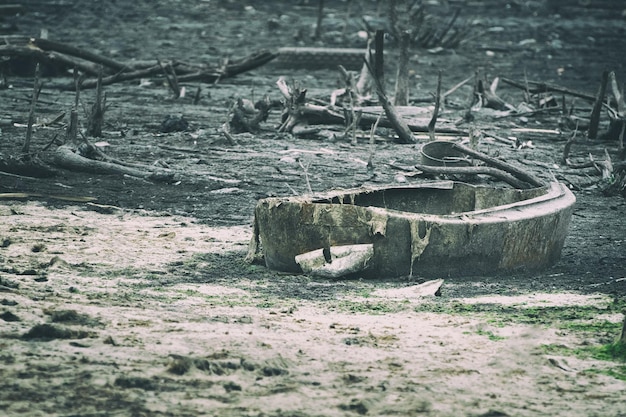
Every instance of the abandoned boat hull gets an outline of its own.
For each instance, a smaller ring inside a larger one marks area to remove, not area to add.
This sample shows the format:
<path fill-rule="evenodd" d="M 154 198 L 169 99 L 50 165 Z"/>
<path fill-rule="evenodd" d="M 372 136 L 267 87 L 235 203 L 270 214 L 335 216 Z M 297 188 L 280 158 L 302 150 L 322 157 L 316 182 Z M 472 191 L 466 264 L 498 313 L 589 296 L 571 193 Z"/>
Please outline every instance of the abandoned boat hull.
<path fill-rule="evenodd" d="M 368 269 L 362 272 L 363 277 L 390 277 L 405 276 L 442 277 L 472 275 L 491 275 L 514 270 L 538 270 L 554 264 L 560 257 L 573 209 L 575 198 L 568 188 L 556 182 L 543 187 L 529 190 L 501 189 L 474 186 L 456 182 L 441 182 L 416 186 L 352 190 L 330 193 L 314 198 L 300 197 L 263 199 L 258 204 L 254 214 L 266 266 L 272 269 L 290 272 L 300 272 L 295 256 L 318 249 L 342 245 L 373 244 L 374 254 Z"/>

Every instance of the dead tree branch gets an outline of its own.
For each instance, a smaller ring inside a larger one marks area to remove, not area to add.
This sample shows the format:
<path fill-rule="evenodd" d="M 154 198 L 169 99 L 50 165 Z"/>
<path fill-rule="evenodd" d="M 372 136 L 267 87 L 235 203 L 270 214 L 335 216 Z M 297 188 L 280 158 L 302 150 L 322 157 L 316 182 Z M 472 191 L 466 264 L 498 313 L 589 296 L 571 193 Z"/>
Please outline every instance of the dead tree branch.
<path fill-rule="evenodd" d="M 88 120 L 87 135 L 93 137 L 102 137 L 102 129 L 104 122 L 104 115 L 107 108 L 106 101 L 106 95 L 102 91 L 102 73 L 100 73 L 96 90 L 96 95 L 95 102 L 92 106 Z"/>
<path fill-rule="evenodd" d="M 28 154 L 30 150 L 30 145 L 32 137 L 34 120 L 35 109 L 38 98 L 41 90 L 40 77 L 40 67 L 38 63 L 36 66 L 35 73 L 33 89 L 32 97 L 30 106 L 27 126 L 27 130 L 25 140 L 22 149 L 23 154 Z"/>
<path fill-rule="evenodd" d="M 520 82 L 505 78 L 499 78 L 505 83 L 515 87 L 519 88 L 532 94 L 551 92 L 556 92 L 569 95 L 587 100 L 593 102 L 596 98 L 592 95 L 569 89 L 564 87 L 554 85 L 541 82 L 530 81 Z"/>
<path fill-rule="evenodd" d="M 442 73 L 441 69 L 438 73 L 438 78 L 436 96 L 435 104 L 431 120 L 428 125 L 429 136 L 431 141 L 435 141 L 435 127 L 439 111 L 441 100 L 441 93 Z"/>
<path fill-rule="evenodd" d="M 601 112 L 605 97 L 607 88 L 609 75 L 608 71 L 603 71 L 601 82 L 597 96 L 590 117 L 590 124 L 588 129 L 587 136 L 590 139 L 596 139 L 597 137 L 598 130 Z"/>
<path fill-rule="evenodd" d="M 5 44 L 0 46 L 0 56 L 31 56 L 43 63 L 56 63 L 61 64 L 69 69 L 76 68 L 89 75 L 96 76 L 103 72 L 102 86 L 119 82 L 133 80 L 161 74 L 163 70 L 160 65 L 152 63 L 127 64 L 95 53 L 66 44 L 45 39 L 19 36 L 4 36 L 3 40 Z M 240 59 L 231 60 L 224 66 L 212 66 L 204 64 L 186 65 L 176 62 L 170 62 L 172 71 L 176 68 L 176 74 L 179 82 L 202 81 L 211 83 L 217 80 L 239 74 L 261 66 L 275 58 L 277 53 L 262 50 Z M 87 89 L 96 87 L 97 79 L 85 80 L 82 87 Z M 76 86 L 72 83 L 61 88 L 71 90 Z"/>
<path fill-rule="evenodd" d="M 374 83 L 379 99 L 387 117 L 393 126 L 398 136 L 400 143 L 415 143 L 416 139 L 409 128 L 407 124 L 397 112 L 394 106 L 386 95 L 384 89 L 384 87 L 376 76 L 373 69 L 367 64 L 371 74 L 372 74 Z"/>

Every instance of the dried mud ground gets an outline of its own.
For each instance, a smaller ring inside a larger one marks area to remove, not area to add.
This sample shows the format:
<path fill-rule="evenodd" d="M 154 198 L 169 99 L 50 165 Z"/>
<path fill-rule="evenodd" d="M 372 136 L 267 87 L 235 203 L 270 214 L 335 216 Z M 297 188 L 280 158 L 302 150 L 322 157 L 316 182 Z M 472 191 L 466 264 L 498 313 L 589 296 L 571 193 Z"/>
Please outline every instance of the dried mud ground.
<path fill-rule="evenodd" d="M 608 357 L 606 348 L 619 334 L 626 298 L 625 199 L 604 196 L 597 187 L 600 179 L 592 170 L 572 170 L 559 163 L 569 131 L 559 126 L 557 115 L 538 114 L 524 119 L 479 111 L 476 122 L 479 128 L 535 145 L 518 151 L 500 142 L 484 139 L 478 146 L 549 180 L 553 176 L 571 186 L 578 200 L 560 262 L 542 273 L 445 278 L 440 297 L 420 296 L 414 287 L 425 279 L 331 280 L 279 273 L 243 261 L 250 238 L 253 208 L 259 197 L 307 192 L 307 176 L 314 191 L 374 184 L 393 184 L 399 173 L 388 164 L 410 166 L 417 161 L 417 148 L 379 137 L 370 172 L 365 166 L 371 152 L 366 138 L 351 146 L 347 141 L 298 138 L 276 134 L 277 110 L 257 134 L 236 134 L 237 146 L 230 145 L 218 131 L 234 98 L 280 97 L 274 82 L 282 75 L 309 88 L 309 97 L 325 100 L 337 85 L 336 70 L 289 69 L 274 63 L 213 85 L 190 83 L 187 91 L 202 87 L 200 104 L 192 105 L 192 95 L 175 100 L 161 82 L 110 85 L 103 148 L 115 158 L 147 164 L 164 164 L 182 173 L 175 184 L 156 184 L 134 178 L 69 172 L 44 180 L 0 175 L 0 192 L 41 193 L 44 197 L 0 202 L 0 414 L 44 416 L 334 416 L 369 415 L 490 416 L 626 416 L 626 363 Z M 192 62 L 217 62 L 223 56 L 243 56 L 258 49 L 307 44 L 317 5 L 304 2 L 166 1 L 104 2 L 26 2 L 30 12 L 3 20 L 1 29 L 34 37 L 47 28 L 50 38 L 123 59 L 175 58 Z M 481 34 L 454 51 L 416 51 L 413 95 L 424 96 L 433 92 L 438 68 L 444 68 L 444 90 L 479 69 L 487 80 L 497 76 L 546 81 L 595 95 L 602 70 L 614 70 L 620 80 L 626 79 L 626 23 L 620 2 L 503 2 L 495 1 L 448 2 L 463 9 L 462 16 Z M 33 78 L 8 76 L 9 88 L 0 90 L 1 154 L 17 154 L 23 141 Z M 358 46 L 358 18 L 345 22 L 346 2 L 327 5 L 323 46 Z M 74 96 L 55 87 L 71 78 L 47 78 L 37 110 L 41 122 L 71 108 Z M 604 148 L 617 159 L 617 143 L 597 142 L 577 144 L 571 152 L 574 159 L 603 158 Z M 40 150 L 63 130 L 68 117 L 60 123 L 36 129 L 32 147 Z M 450 98 L 442 119 L 456 120 L 471 90 L 465 86 Z M 168 115 L 184 115 L 191 125 L 186 132 L 159 133 L 160 122 Z M 515 106 L 523 101 L 523 92 L 501 85 L 498 93 Z M 44 196 L 95 196 L 97 205 L 66 202 Z M 375 15 L 374 2 L 359 2 L 363 14 Z M 588 114 L 591 103 L 576 101 L 580 116 Z M 515 131 L 523 127 L 562 132 L 534 133 Z M 86 107 L 93 101 L 93 91 L 81 94 Z M 432 5 L 433 13 L 446 13 L 445 5 Z"/>

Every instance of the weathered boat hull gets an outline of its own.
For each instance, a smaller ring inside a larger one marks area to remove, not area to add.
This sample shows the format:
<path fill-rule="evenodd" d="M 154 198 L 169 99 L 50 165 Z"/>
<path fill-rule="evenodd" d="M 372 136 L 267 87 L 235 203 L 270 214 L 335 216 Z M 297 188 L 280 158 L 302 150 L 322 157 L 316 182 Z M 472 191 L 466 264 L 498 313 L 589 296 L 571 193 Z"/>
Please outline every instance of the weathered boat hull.
<path fill-rule="evenodd" d="M 566 237 L 575 199 L 568 187 L 556 182 L 543 187 L 528 190 L 506 189 L 474 186 L 456 182 L 439 182 L 414 186 L 365 189 L 331 192 L 318 197 L 269 198 L 259 201 L 255 211 L 258 235 L 266 264 L 271 269 L 292 272 L 300 272 L 294 256 L 318 249 L 340 245 L 373 244 L 374 254 L 368 269 L 361 273 L 366 277 L 392 277 L 414 275 L 429 277 L 440 277 L 470 275 L 491 275 L 519 269 L 536 270 L 550 266 L 558 260 Z"/>

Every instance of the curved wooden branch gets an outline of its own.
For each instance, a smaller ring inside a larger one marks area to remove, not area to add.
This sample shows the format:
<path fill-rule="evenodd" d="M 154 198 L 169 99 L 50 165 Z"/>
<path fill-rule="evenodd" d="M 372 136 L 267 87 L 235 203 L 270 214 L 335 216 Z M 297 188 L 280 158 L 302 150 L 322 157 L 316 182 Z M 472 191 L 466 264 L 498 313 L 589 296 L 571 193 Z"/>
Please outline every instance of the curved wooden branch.
<path fill-rule="evenodd" d="M 526 172 L 521 169 L 503 161 L 492 157 L 468 147 L 457 143 L 453 143 L 453 148 L 473 157 L 481 160 L 489 165 L 511 174 L 515 177 L 533 186 L 540 187 L 546 185 L 543 181 L 533 175 Z"/>
<path fill-rule="evenodd" d="M 384 87 L 379 79 L 375 75 L 374 70 L 366 60 L 365 62 L 372 76 L 379 100 L 389 121 L 392 125 L 398 136 L 399 142 L 405 144 L 414 143 L 417 141 L 405 120 L 398 113 L 385 92 Z"/>
<path fill-rule="evenodd" d="M 507 183 L 517 189 L 525 189 L 532 188 L 529 184 L 516 178 L 512 175 L 499 169 L 485 166 L 467 167 L 451 167 L 433 166 L 418 164 L 414 167 L 423 172 L 431 174 L 451 174 L 472 175 L 483 174 L 491 176 Z"/>

